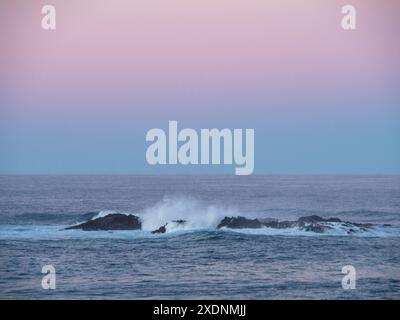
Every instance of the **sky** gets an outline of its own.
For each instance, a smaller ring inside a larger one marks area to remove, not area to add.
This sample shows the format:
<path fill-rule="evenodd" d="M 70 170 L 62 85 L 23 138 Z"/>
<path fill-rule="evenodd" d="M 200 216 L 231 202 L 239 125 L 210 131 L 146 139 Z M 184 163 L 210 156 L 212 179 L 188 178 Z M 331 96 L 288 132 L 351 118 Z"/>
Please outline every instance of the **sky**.
<path fill-rule="evenodd" d="M 400 2 L 396 0 L 269 0 L 114 0 L 30 0 L 2 0 L 0 4 L 0 174 L 95 174 L 234 173 L 233 166 L 149 166 L 146 161 L 146 132 L 153 127 L 167 129 L 169 120 L 177 120 L 179 128 L 255 128 L 255 174 L 400 174 L 400 40 L 398 42 Z M 57 30 L 46 31 L 41 28 L 42 7 L 50 3 L 56 8 Z M 356 8 L 357 30 L 341 29 L 342 5 L 351 4 Z"/>

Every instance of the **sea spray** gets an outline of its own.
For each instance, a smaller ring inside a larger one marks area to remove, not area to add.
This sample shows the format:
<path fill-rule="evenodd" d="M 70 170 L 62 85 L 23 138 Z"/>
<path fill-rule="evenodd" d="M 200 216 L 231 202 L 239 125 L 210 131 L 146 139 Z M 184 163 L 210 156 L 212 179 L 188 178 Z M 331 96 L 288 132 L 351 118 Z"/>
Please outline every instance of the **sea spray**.
<path fill-rule="evenodd" d="M 147 231 L 152 231 L 166 224 L 167 231 L 185 230 L 196 229 L 215 228 L 221 220 L 226 216 L 233 216 L 244 215 L 236 209 L 217 205 L 207 205 L 200 200 L 192 197 L 174 196 L 165 196 L 162 200 L 138 212 L 131 212 L 111 210 L 103 210 L 91 218 L 93 220 L 107 216 L 107 215 L 116 213 L 128 215 L 132 214 L 140 217 L 142 221 L 142 230 Z M 185 220 L 184 224 L 173 223 L 179 220 Z"/>
<path fill-rule="evenodd" d="M 168 231 L 177 230 L 199 229 L 210 228 L 215 228 L 224 216 L 236 216 L 240 214 L 236 209 L 213 205 L 207 205 L 195 198 L 165 196 L 163 200 L 151 207 L 145 209 L 143 213 L 139 215 L 143 220 L 142 228 L 149 231 L 154 230 L 165 224 Z M 185 220 L 185 224 L 177 224 L 172 222 L 178 220 Z"/>

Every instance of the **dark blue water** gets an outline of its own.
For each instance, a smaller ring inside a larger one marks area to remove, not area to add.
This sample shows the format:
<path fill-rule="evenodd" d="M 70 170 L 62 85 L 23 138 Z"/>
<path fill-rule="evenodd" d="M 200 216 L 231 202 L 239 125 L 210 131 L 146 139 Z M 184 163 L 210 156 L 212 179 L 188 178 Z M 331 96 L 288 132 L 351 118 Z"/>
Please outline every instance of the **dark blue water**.
<path fill-rule="evenodd" d="M 1 176 L 0 181 L 0 298 L 138 298 L 143 299 L 160 298 L 301 299 L 400 299 L 400 176 L 111 176 Z M 306 233 L 297 231 L 246 230 L 232 231 L 214 229 L 223 216 L 241 215 L 262 218 L 269 217 L 292 220 L 308 214 L 317 214 L 324 217 L 337 217 L 349 221 L 378 224 L 391 224 L 390 228 L 377 228 L 372 231 L 350 236 L 337 231 L 327 234 Z M 97 213 L 107 214 L 108 210 L 139 215 L 143 220 L 144 231 L 90 232 L 75 230 L 62 231 L 64 227 L 88 219 Z M 42 266 L 51 263 L 56 269 L 57 286 L 55 290 L 45 290 L 41 288 Z M 188 226 L 160 235 L 152 235 L 150 231 L 166 222 L 178 218 L 188 220 Z M 356 289 L 347 291 L 342 288 L 342 268 L 346 265 L 353 265 L 357 270 Z"/>

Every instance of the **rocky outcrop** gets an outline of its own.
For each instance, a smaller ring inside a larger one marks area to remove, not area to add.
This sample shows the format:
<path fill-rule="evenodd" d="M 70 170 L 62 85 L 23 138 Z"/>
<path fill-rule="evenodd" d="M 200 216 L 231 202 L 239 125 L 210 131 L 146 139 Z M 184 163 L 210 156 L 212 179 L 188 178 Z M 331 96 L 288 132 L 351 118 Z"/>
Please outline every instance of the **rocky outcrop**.
<path fill-rule="evenodd" d="M 81 224 L 73 226 L 66 228 L 66 230 L 79 229 L 86 231 L 112 230 L 141 230 L 141 221 L 139 217 L 132 215 L 128 215 L 116 213 L 114 214 L 110 214 L 106 216 L 87 221 Z"/>
<path fill-rule="evenodd" d="M 260 219 L 256 218 L 252 219 L 241 216 L 233 217 L 224 217 L 217 226 L 218 229 L 222 228 L 239 229 L 257 229 L 261 228 L 284 229 L 295 228 L 301 231 L 319 233 L 326 233 L 336 228 L 348 234 L 352 234 L 362 231 L 366 231 L 375 226 L 370 224 L 355 223 L 341 220 L 338 218 L 325 218 L 315 215 L 301 217 L 292 221 L 280 221 L 276 219 L 266 218 Z M 80 224 L 66 228 L 66 230 L 80 229 L 85 231 L 132 230 L 140 230 L 142 226 L 140 218 L 134 215 L 128 215 L 116 213 L 112 213 L 103 217 L 92 219 Z M 180 226 L 185 224 L 186 220 L 173 220 L 161 226 L 157 229 L 152 231 L 153 234 L 162 234 L 167 232 L 167 225 L 169 230 L 173 230 Z"/>
<path fill-rule="evenodd" d="M 263 227 L 263 224 L 257 219 L 250 219 L 240 216 L 238 217 L 226 217 L 219 223 L 217 227 L 218 229 L 223 227 L 235 229 L 250 228 L 259 228 Z"/>
<path fill-rule="evenodd" d="M 339 218 L 325 218 L 315 215 L 301 217 L 297 220 L 293 221 L 280 221 L 273 219 L 249 219 L 241 216 L 235 217 L 225 217 L 216 228 L 229 228 L 233 229 L 250 228 L 252 229 L 265 227 L 267 228 L 280 229 L 297 228 L 302 231 L 320 233 L 324 233 L 334 229 L 336 226 L 349 234 L 359 231 L 365 231 L 374 225 L 366 224 L 354 223 L 340 220 Z"/>

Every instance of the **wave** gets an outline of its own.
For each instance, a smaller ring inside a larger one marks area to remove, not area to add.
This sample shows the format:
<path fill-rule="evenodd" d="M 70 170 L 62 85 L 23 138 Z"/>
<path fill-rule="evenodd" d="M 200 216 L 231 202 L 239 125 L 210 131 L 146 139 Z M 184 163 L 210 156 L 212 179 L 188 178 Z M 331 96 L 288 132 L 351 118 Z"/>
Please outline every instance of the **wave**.
<path fill-rule="evenodd" d="M 142 229 L 150 231 L 168 223 L 166 227 L 167 231 L 180 230 L 186 230 L 204 228 L 216 228 L 220 220 L 227 215 L 236 215 L 239 213 L 236 209 L 212 205 L 207 205 L 195 199 L 191 198 L 166 197 L 154 206 L 148 208 L 137 215 L 143 219 Z M 177 220 L 186 220 L 185 224 L 170 223 L 172 222 Z"/>
<path fill-rule="evenodd" d="M 208 235 L 212 233 L 223 236 L 232 233 L 250 236 L 273 236 L 296 237 L 377 237 L 381 238 L 396 237 L 400 237 L 400 228 L 390 227 L 376 227 L 350 235 L 339 228 L 325 233 L 318 233 L 301 230 L 297 228 L 279 229 L 270 228 L 250 229 L 235 229 L 223 228 L 219 229 L 211 228 L 169 228 L 165 234 L 153 234 L 149 231 L 145 230 L 111 231 L 90 231 L 90 232 L 79 230 L 64 230 L 67 225 L 55 225 L 51 226 L 45 225 L 0 225 L 0 240 L 25 240 L 29 241 L 42 240 L 67 240 L 80 239 L 84 240 L 91 239 L 124 239 L 128 240 L 143 239 L 153 239 L 169 237 L 173 237 L 195 233 L 199 234 L 203 233 Z"/>
<path fill-rule="evenodd" d="M 95 220 L 115 213 L 127 215 L 135 215 L 141 218 L 142 222 L 142 230 L 148 231 L 152 231 L 168 223 L 166 227 L 168 231 L 179 230 L 185 230 L 211 228 L 216 228 L 219 222 L 224 216 L 231 215 L 237 215 L 241 213 L 233 208 L 210 205 L 206 205 L 197 199 L 184 197 L 164 197 L 164 199 L 156 204 L 138 212 L 132 212 L 109 210 L 104 210 L 99 212 L 91 217 L 91 220 Z M 184 220 L 187 222 L 184 225 L 172 222 L 179 220 Z"/>
<path fill-rule="evenodd" d="M 45 218 L 49 221 L 49 216 L 55 217 L 48 214 L 37 214 L 25 215 L 24 217 L 30 220 L 30 224 L 9 223 L 0 225 L 0 240 L 15 239 L 26 239 L 31 240 L 40 239 L 111 238 L 132 239 L 137 238 L 173 236 L 185 233 L 202 232 L 234 232 L 248 235 L 281 236 L 345 236 L 368 237 L 400 237 L 400 227 L 375 225 L 367 228 L 358 228 L 356 223 L 351 224 L 331 222 L 325 224 L 322 222 L 318 225 L 324 227 L 324 232 L 314 232 L 301 227 L 292 225 L 282 228 L 276 228 L 265 226 L 258 228 L 248 228 L 236 229 L 223 227 L 217 230 L 218 225 L 224 217 L 245 216 L 248 220 L 255 217 L 250 213 L 243 213 L 236 209 L 226 206 L 208 205 L 194 198 L 172 197 L 165 197 L 163 200 L 138 212 L 125 212 L 110 210 L 71 215 L 61 214 L 61 220 L 54 219 L 52 224 L 38 223 L 38 219 L 34 220 L 34 217 Z M 86 221 L 99 219 L 115 213 L 127 215 L 135 215 L 141 219 L 141 230 L 113 231 L 99 231 L 63 230 L 67 227 Z M 165 226 L 165 234 L 152 234 L 151 232 L 161 227 Z M 179 221 L 186 221 L 180 224 Z M 259 219 L 262 221 L 267 219 Z"/>

